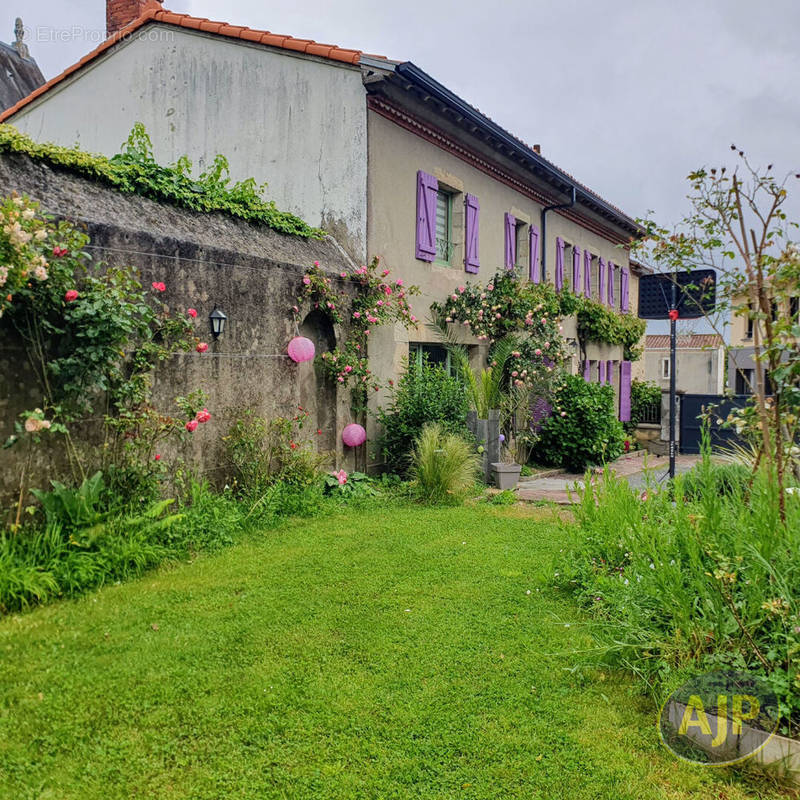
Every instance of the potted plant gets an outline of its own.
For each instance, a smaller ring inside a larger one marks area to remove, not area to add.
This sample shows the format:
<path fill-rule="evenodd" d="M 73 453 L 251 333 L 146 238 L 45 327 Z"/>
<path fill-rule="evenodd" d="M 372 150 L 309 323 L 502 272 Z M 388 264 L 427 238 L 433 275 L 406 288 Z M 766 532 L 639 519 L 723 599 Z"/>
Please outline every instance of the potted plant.
<path fill-rule="evenodd" d="M 506 439 L 503 433 L 499 433 L 499 442 L 502 461 L 491 462 L 491 475 L 496 487 L 501 490 L 513 490 L 516 486 L 518 482 L 522 468 L 520 464 L 513 460 L 510 454 L 509 449 L 506 445 Z"/>

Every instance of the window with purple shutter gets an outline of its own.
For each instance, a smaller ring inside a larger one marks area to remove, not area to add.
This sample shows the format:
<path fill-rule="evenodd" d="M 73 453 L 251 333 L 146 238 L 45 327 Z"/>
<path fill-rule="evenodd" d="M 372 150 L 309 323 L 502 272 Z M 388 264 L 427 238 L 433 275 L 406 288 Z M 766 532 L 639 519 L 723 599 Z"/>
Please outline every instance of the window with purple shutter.
<path fill-rule="evenodd" d="M 620 361 L 620 368 L 619 401 L 619 417 L 620 421 L 627 422 L 631 420 L 631 369 L 632 365 L 630 361 Z"/>
<path fill-rule="evenodd" d="M 601 385 L 606 383 L 606 361 L 601 359 L 598 363 L 598 381 Z"/>
<path fill-rule="evenodd" d="M 541 267 L 539 257 L 539 237 L 540 235 L 539 228 L 530 224 L 529 231 L 529 256 L 530 260 L 529 269 L 529 276 L 531 281 L 537 284 L 541 282 Z"/>
<path fill-rule="evenodd" d="M 573 248 L 573 264 L 572 287 L 573 292 L 577 295 L 581 293 L 581 282 L 580 278 L 581 272 L 580 268 L 581 266 L 581 251 L 579 247 L 575 246 Z"/>
<path fill-rule="evenodd" d="M 614 363 L 611 359 L 606 362 L 606 380 L 609 385 L 614 385 Z"/>
<path fill-rule="evenodd" d="M 620 310 L 623 312 L 629 312 L 629 271 L 627 268 L 623 268 L 621 273 L 620 284 Z"/>
<path fill-rule="evenodd" d="M 589 250 L 584 250 L 584 296 L 588 298 L 591 297 L 591 268 L 592 256 Z"/>
<path fill-rule="evenodd" d="M 564 283 L 564 258 L 565 242 L 561 237 L 557 237 L 556 241 L 555 266 L 555 274 L 554 279 L 556 291 L 561 291 Z"/>
<path fill-rule="evenodd" d="M 505 232 L 505 242 L 504 265 L 506 269 L 513 270 L 516 262 L 516 220 L 514 216 L 505 212 L 504 222 Z"/>
<path fill-rule="evenodd" d="M 608 266 L 608 305 L 613 308 L 615 300 L 614 291 L 615 266 L 609 259 Z"/>
<path fill-rule="evenodd" d="M 465 199 L 465 271 L 469 273 L 475 274 L 479 272 L 479 203 L 476 196 L 470 194 L 466 194 Z"/>
<path fill-rule="evenodd" d="M 601 257 L 598 258 L 598 298 L 600 303 L 605 303 L 606 295 L 605 278 L 606 280 L 606 261 Z"/>
<path fill-rule="evenodd" d="M 436 203 L 438 188 L 438 180 L 433 176 L 418 170 L 417 177 L 417 214 L 416 237 L 416 258 L 428 262 L 434 261 L 436 256 Z"/>
<path fill-rule="evenodd" d="M 591 380 L 591 361 L 587 358 L 584 362 L 584 367 L 583 376 L 585 381 L 588 382 Z"/>

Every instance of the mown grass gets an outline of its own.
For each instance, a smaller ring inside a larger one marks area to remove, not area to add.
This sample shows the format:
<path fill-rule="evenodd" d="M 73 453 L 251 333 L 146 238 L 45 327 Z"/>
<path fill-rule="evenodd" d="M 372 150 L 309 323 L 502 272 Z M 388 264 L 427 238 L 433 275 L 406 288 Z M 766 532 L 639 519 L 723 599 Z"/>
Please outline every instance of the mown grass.
<path fill-rule="evenodd" d="M 654 712 L 632 684 L 616 675 L 575 670 L 579 652 L 592 644 L 575 606 L 547 582 L 552 557 L 559 550 L 559 533 L 544 509 L 481 507 L 436 509 L 400 506 L 290 523 L 222 552 L 159 570 L 135 581 L 0 621 L 0 797 L 7 798 L 411 798 L 631 798 L 739 798 L 759 796 L 724 773 L 678 762 L 659 747 Z"/>

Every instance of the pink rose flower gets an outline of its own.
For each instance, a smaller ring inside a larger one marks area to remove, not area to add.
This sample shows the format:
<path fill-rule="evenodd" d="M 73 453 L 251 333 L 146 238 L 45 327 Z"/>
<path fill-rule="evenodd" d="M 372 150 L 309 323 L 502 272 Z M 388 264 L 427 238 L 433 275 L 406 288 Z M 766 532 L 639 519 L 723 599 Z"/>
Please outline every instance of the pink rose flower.
<path fill-rule="evenodd" d="M 208 349 L 208 344 L 204 342 L 199 342 L 196 347 L 196 351 L 199 353 L 205 353 Z"/>
<path fill-rule="evenodd" d="M 196 318 L 198 313 L 196 309 L 192 308 L 188 308 L 186 314 L 187 312 L 187 315 L 194 319 L 195 318 Z"/>
<path fill-rule="evenodd" d="M 151 285 L 153 289 L 159 292 L 164 292 L 166 289 L 166 285 L 162 282 L 153 282 Z"/>
<path fill-rule="evenodd" d="M 198 421 L 195 419 L 188 421 L 185 425 L 185 429 L 189 432 L 193 432 L 197 429 L 198 425 Z"/>
<path fill-rule="evenodd" d="M 197 422 L 202 424 L 208 422 L 211 418 L 210 412 L 205 407 L 203 410 L 197 413 L 196 418 Z"/>
<path fill-rule="evenodd" d="M 339 484 L 342 485 L 346 484 L 348 479 L 348 475 L 345 470 L 341 469 L 340 471 L 334 474 L 337 479 Z"/>
<path fill-rule="evenodd" d="M 306 275 L 303 279 L 303 284 L 306 285 L 310 285 L 311 281 L 311 279 L 307 276 Z"/>
<path fill-rule="evenodd" d="M 72 302 L 77 299 L 79 295 L 76 290 L 68 290 L 65 294 L 65 300 L 68 302 Z"/>
<path fill-rule="evenodd" d="M 314 267 L 319 267 L 319 261 L 314 261 L 313 263 Z"/>

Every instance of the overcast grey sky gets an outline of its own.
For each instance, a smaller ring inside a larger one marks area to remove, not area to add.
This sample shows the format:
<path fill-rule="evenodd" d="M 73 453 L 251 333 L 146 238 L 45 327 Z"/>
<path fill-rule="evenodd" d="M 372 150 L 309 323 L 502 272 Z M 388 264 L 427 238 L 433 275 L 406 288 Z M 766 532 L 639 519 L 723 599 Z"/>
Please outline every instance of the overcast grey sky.
<path fill-rule="evenodd" d="M 800 171 L 800 104 L 796 101 L 800 79 L 800 0 L 512 0 L 508 2 L 449 2 L 445 0 L 406 0 L 402 3 L 376 3 L 372 0 L 227 0 L 164 0 L 171 10 L 332 43 L 412 61 L 529 144 L 540 143 L 545 156 L 634 217 L 653 209 L 664 223 L 675 222 L 685 211 L 685 176 L 693 167 L 728 159 L 732 140 L 760 162 L 773 161 L 777 170 Z M 49 79 L 96 46 L 105 31 L 105 0 L 3 0 L 0 16 L 0 39 L 11 41 L 15 15 L 21 15 L 29 32 L 28 45 Z"/>

